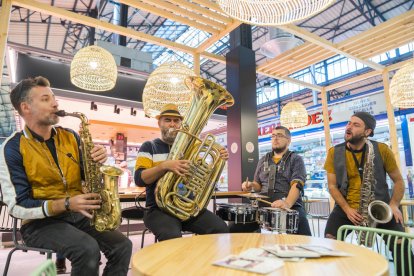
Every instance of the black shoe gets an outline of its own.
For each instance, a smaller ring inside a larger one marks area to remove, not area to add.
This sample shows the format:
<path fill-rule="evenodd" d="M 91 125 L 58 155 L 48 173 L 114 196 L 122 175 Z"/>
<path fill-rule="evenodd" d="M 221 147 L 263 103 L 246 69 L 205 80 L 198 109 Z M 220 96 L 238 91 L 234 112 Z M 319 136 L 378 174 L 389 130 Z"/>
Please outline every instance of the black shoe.
<path fill-rule="evenodd" d="M 66 272 L 66 259 L 64 258 L 62 259 L 56 259 L 56 262 L 55 262 L 57 274 L 65 274 Z"/>

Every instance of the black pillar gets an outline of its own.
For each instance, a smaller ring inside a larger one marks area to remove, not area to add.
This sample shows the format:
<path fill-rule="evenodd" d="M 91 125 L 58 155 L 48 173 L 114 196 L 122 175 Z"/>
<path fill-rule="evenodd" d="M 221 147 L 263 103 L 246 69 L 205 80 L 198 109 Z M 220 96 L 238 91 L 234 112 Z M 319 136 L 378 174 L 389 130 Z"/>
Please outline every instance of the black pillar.
<path fill-rule="evenodd" d="M 227 90 L 231 93 L 235 100 L 235 104 L 227 110 L 227 140 L 228 150 L 230 155 L 228 165 L 228 179 L 229 191 L 241 190 L 241 184 L 248 177 L 250 181 L 253 179 L 258 159 L 258 135 L 256 85 L 256 70 L 255 53 L 252 48 L 251 26 L 243 24 L 238 28 L 230 33 L 230 44 L 232 49 L 226 56 Z"/>
<path fill-rule="evenodd" d="M 120 26 L 127 27 L 128 21 L 128 6 L 124 4 L 121 4 L 120 11 Z M 119 36 L 119 45 L 123 46 L 127 46 L 127 41 L 126 36 L 121 36 L 123 35 Z"/>

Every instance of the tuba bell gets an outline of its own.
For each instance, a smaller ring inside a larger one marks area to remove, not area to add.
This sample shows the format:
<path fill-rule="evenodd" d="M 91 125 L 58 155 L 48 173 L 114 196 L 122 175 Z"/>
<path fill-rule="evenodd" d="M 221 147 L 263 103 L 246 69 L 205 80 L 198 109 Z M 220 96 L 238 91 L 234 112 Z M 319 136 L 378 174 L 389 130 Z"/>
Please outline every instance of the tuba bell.
<path fill-rule="evenodd" d="M 193 91 L 193 95 L 189 110 L 175 139 L 168 156 L 167 160 L 190 160 L 190 170 L 188 176 L 182 177 L 172 172 L 168 172 L 162 177 L 158 181 L 155 193 L 156 202 L 159 208 L 183 221 L 195 216 L 206 207 L 212 195 L 215 185 L 221 174 L 226 161 L 220 157 L 220 150 L 224 148 L 215 141 L 215 136 L 208 134 L 202 142 L 198 137 L 200 133 L 206 124 L 209 118 L 218 107 L 222 106 L 231 107 L 234 103 L 234 99 L 228 91 L 220 86 L 212 82 L 199 77 L 187 77 L 185 81 L 186 85 Z M 178 189 L 184 185 L 186 189 L 184 194 Z"/>

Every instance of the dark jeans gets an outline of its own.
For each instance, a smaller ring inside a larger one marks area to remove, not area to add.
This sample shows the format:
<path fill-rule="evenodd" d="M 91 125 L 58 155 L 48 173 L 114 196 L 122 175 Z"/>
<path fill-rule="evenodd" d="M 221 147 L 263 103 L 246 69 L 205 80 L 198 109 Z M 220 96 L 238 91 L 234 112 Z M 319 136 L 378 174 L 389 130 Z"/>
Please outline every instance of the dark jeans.
<path fill-rule="evenodd" d="M 335 206 L 328 219 L 327 224 L 325 230 L 325 238 L 327 234 L 328 234 L 335 238 L 337 234 L 338 229 L 343 225 L 354 225 L 348 218 L 345 213 L 340 206 L 336 205 Z M 398 260 L 401 261 L 401 258 L 404 257 L 405 269 L 405 275 L 410 275 L 408 264 L 408 258 L 411 258 L 413 266 L 414 264 L 414 258 L 413 254 L 409 255 L 406 250 L 408 246 L 411 248 L 411 245 L 405 244 L 403 248 L 404 256 L 401 255 L 401 245 L 397 245 L 396 248 L 397 251 L 396 254 Z M 402 225 L 396 222 L 394 216 L 389 223 L 383 224 L 378 224 L 377 228 L 397 231 L 404 232 L 404 229 Z M 397 267 L 397 275 L 403 275 L 399 264 L 395 264 Z M 388 236 L 384 235 L 383 239 L 386 245 L 388 241 Z M 390 238 L 389 244 L 394 245 L 394 239 Z M 394 249 L 392 245 L 389 250 L 393 253 Z"/>
<path fill-rule="evenodd" d="M 302 206 L 298 205 L 294 205 L 291 209 L 295 210 L 299 212 L 299 218 L 298 231 L 294 234 L 302 235 L 311 236 L 311 232 L 309 224 L 307 217 L 306 212 Z M 256 222 L 252 223 L 240 224 L 241 223 L 236 224 L 232 222 L 229 223 L 229 228 L 231 233 L 256 232 L 260 229 L 259 224 Z"/>
<path fill-rule="evenodd" d="M 99 271 L 100 251 L 102 251 L 108 260 L 104 270 L 103 275 L 127 275 L 132 249 L 132 245 L 131 241 L 118 231 L 110 231 L 98 232 L 94 227 L 90 225 L 90 220 L 79 213 L 67 212 L 58 216 L 35 220 L 22 226 L 21 231 L 23 239 L 28 246 L 52 249 L 58 252 L 71 261 L 71 275 L 83 275 L 87 276 L 94 275 L 99 275 Z"/>
<path fill-rule="evenodd" d="M 148 210 L 144 217 L 144 221 L 145 225 L 156 237 L 160 241 L 181 237 L 182 237 L 181 231 L 189 231 L 198 234 L 228 233 L 228 228 L 226 223 L 220 218 L 207 210 L 203 211 L 196 217 L 183 222 L 177 218 L 164 212 L 158 208 L 155 207 Z"/>

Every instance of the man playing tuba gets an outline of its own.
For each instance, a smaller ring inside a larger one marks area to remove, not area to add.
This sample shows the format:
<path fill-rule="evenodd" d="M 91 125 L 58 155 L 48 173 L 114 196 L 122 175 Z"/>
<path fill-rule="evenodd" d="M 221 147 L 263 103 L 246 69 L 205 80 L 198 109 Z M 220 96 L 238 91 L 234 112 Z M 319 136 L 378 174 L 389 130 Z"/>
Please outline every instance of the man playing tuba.
<path fill-rule="evenodd" d="M 46 78 L 38 77 L 23 80 L 12 90 L 10 96 L 13 106 L 23 118 L 26 124 L 22 131 L 13 133 L 2 145 L 0 155 L 0 181 L 4 201 L 8 206 L 10 214 L 15 217 L 23 219 L 21 230 L 23 240 L 28 246 L 48 249 L 52 249 L 71 261 L 71 275 L 98 275 L 101 250 L 108 259 L 103 275 L 127 275 L 132 249 L 132 242 L 119 231 L 98 232 L 90 222 L 91 215 L 89 211 L 100 209 L 101 200 L 97 199 L 98 193 L 83 193 L 81 182 L 83 174 L 79 135 L 72 130 L 56 126 L 59 121 L 58 112 L 58 104 Z M 94 146 L 91 150 L 90 155 L 95 162 L 103 163 L 107 159 L 105 147 L 101 146 Z"/>
<path fill-rule="evenodd" d="M 156 116 L 161 133 L 161 137 L 154 140 L 143 143 L 139 151 L 136 162 L 134 179 L 138 186 L 146 187 L 146 207 L 149 209 L 144 216 L 144 222 L 147 228 L 153 232 L 157 239 L 161 241 L 176 238 L 182 236 L 181 231 L 189 231 L 199 234 L 228 233 L 228 228 L 225 222 L 208 210 L 202 210 L 196 217 L 183 221 L 161 210 L 156 204 L 155 193 L 157 182 L 166 172 L 170 171 L 178 175 L 183 176 L 189 173 L 190 165 L 190 161 L 186 160 L 167 160 L 168 155 L 177 135 L 177 131 L 172 131 L 180 128 L 183 118 L 179 112 L 176 104 L 165 104 L 161 110 L 160 114 Z M 228 159 L 228 152 L 224 148 L 220 153 L 222 159 Z"/>

